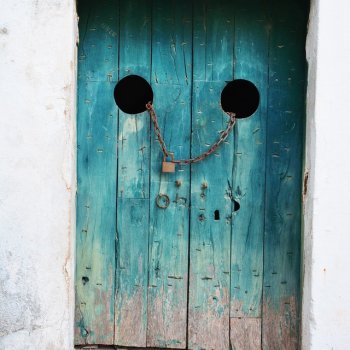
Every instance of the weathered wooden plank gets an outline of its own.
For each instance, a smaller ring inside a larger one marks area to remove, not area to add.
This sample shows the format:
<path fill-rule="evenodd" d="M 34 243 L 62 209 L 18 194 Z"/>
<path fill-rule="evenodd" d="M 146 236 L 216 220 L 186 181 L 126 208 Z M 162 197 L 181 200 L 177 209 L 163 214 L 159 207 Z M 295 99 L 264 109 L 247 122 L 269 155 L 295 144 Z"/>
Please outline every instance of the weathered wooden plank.
<path fill-rule="evenodd" d="M 79 28 L 79 34 L 78 71 L 78 79 L 82 81 L 117 81 L 118 77 L 117 65 L 118 55 L 118 20 L 119 16 L 118 9 L 118 0 L 102 0 L 97 2 L 92 0 L 78 2 Z"/>
<path fill-rule="evenodd" d="M 114 323 L 114 285 L 116 214 L 116 139 L 117 129 L 116 114 L 113 99 L 113 84 L 109 82 L 116 79 L 116 68 L 113 62 L 118 55 L 117 39 L 110 34 L 117 31 L 118 23 L 118 10 L 117 1 L 105 1 L 98 7 L 94 1 L 87 1 L 79 5 L 78 11 L 80 19 L 79 25 L 80 35 L 78 75 L 78 95 L 77 142 L 78 146 L 77 159 L 78 182 L 77 186 L 76 281 L 76 313 L 75 344 L 109 344 L 113 343 Z"/>
<path fill-rule="evenodd" d="M 260 349 L 261 339 L 261 320 L 253 317 L 261 317 L 261 310 L 263 271 L 263 241 L 265 205 L 265 166 L 267 97 L 268 83 L 268 29 L 264 3 L 260 0 L 248 1 L 238 0 L 235 5 L 236 14 L 235 21 L 235 59 L 234 76 L 238 79 L 246 79 L 252 81 L 258 88 L 260 95 L 260 104 L 256 113 L 248 119 L 239 120 L 236 125 L 234 131 L 235 153 L 232 184 L 233 190 L 232 196 L 240 203 L 240 209 L 234 214 L 232 233 L 231 266 L 231 307 L 230 311 L 231 323 L 231 343 L 234 349 Z"/>
<path fill-rule="evenodd" d="M 219 81 L 232 80 L 233 61 L 232 57 L 233 51 L 233 25 L 234 21 L 233 2 L 224 0 L 215 1 L 211 0 L 205 0 L 194 2 L 194 24 L 193 41 L 194 45 L 193 64 L 194 64 L 193 77 L 194 81 Z"/>
<path fill-rule="evenodd" d="M 188 252 L 190 184 L 190 174 L 189 167 L 178 167 L 176 173 L 161 173 L 162 154 L 157 140 L 152 129 L 151 158 L 150 209 L 150 232 L 149 249 L 150 253 L 149 270 L 148 314 L 147 344 L 149 347 L 176 348 L 186 348 L 187 312 L 188 258 Z M 188 158 L 190 154 L 191 117 L 192 41 L 191 4 L 186 1 L 165 1 L 158 0 L 153 2 L 152 69 L 152 86 L 155 94 L 154 105 L 157 112 L 160 126 L 169 150 L 174 152 L 176 158 Z M 159 209 L 156 204 L 156 196 L 161 193 L 168 195 L 171 203 L 167 209 Z"/>
<path fill-rule="evenodd" d="M 124 346 L 133 346 L 142 347 L 146 346 L 147 312 L 147 294 L 148 246 L 149 203 L 147 199 L 118 198 L 117 211 L 117 259 L 116 282 L 115 321 L 115 343 Z"/>
<path fill-rule="evenodd" d="M 159 146 L 155 141 L 152 145 L 152 163 L 150 208 L 151 212 L 150 233 L 150 260 L 148 306 L 148 346 L 171 347 L 186 347 L 187 312 L 188 255 L 189 213 L 189 203 L 190 199 L 189 190 L 189 168 L 170 174 L 160 173 L 162 158 L 159 153 Z M 189 153 L 190 123 L 188 116 L 190 112 L 190 105 L 188 97 L 191 91 L 189 87 L 176 87 L 164 84 L 161 89 L 154 89 L 158 97 L 155 101 L 159 114 L 160 124 L 166 140 L 173 140 L 168 143 L 170 149 L 180 156 L 188 157 Z M 159 194 L 166 194 L 170 200 L 170 206 L 165 209 L 158 208 L 156 204 L 156 198 Z M 172 122 L 176 117 L 177 123 Z M 162 101 L 161 105 L 156 101 Z"/>
<path fill-rule="evenodd" d="M 118 350 L 161 350 L 165 348 L 152 348 L 154 347 L 150 348 L 150 347 L 143 348 L 127 347 L 129 348 L 123 347 L 117 347 Z M 179 348 L 171 348 L 167 347 L 166 349 L 168 350 L 177 349 Z"/>
<path fill-rule="evenodd" d="M 76 327 L 75 340 L 76 344 L 109 344 L 113 343 L 114 313 L 114 280 L 115 258 L 116 206 L 116 188 L 115 184 L 116 172 L 116 115 L 113 100 L 113 84 L 106 82 L 79 83 L 78 102 L 78 157 L 77 161 L 78 171 L 77 200 L 77 229 L 76 304 Z"/>
<path fill-rule="evenodd" d="M 246 317 L 244 318 L 230 318 L 230 337 L 231 345 L 233 350 L 261 350 L 261 318 L 250 318 Z"/>
<path fill-rule="evenodd" d="M 149 118 L 147 114 L 130 115 L 119 111 L 118 162 L 118 188 L 117 221 L 118 233 L 116 279 L 115 324 L 115 345 L 142 347 L 146 346 L 147 314 L 147 284 L 148 262 L 149 202 L 149 161 L 150 139 Z M 150 79 L 151 47 L 151 1 L 140 1 L 132 0 L 120 2 L 120 47 L 119 64 L 120 78 L 132 74 L 137 74 L 148 80 Z"/>
<path fill-rule="evenodd" d="M 149 117 L 146 113 L 135 115 L 126 114 L 119 110 L 118 164 L 118 197 L 131 198 L 149 198 L 149 180 L 150 142 Z M 120 50 L 119 65 L 120 79 L 127 75 L 136 74 L 150 81 L 151 51 L 151 1 L 142 1 L 132 0 L 130 1 L 122 1 L 120 5 Z"/>
<path fill-rule="evenodd" d="M 178 1 L 174 0 L 170 0 L 166 2 L 158 0 L 153 0 L 152 23 L 152 86 L 167 84 L 185 86 L 190 86 L 192 78 L 192 3 L 182 0 Z"/>
<path fill-rule="evenodd" d="M 269 53 L 270 60 L 269 89 L 267 148 L 266 201 L 264 259 L 263 330 L 263 349 L 299 349 L 300 292 L 301 206 L 303 129 L 305 120 L 305 56 L 304 47 L 307 9 L 305 1 L 285 2 L 274 1 L 270 1 L 272 22 Z"/>
<path fill-rule="evenodd" d="M 233 136 L 232 133 L 218 151 L 205 160 L 192 166 L 191 171 L 190 269 L 188 319 L 188 349 L 229 349 L 230 242 L 231 232 L 232 204 L 229 194 L 232 178 L 233 156 Z M 194 70 L 192 120 L 192 157 L 203 152 L 220 136 L 220 131 L 225 129 L 228 117 L 220 108 L 220 95 L 226 81 L 232 80 L 233 62 L 233 18 L 232 3 L 225 1 L 204 1 L 200 3 L 194 3 L 194 31 L 193 52 Z M 217 217 L 213 214 L 217 210 Z"/>
<path fill-rule="evenodd" d="M 190 256 L 189 318 L 188 323 L 189 349 L 207 348 L 212 349 L 228 349 L 229 343 L 229 300 L 230 272 L 230 246 L 232 206 L 229 190 L 228 181 L 231 182 L 232 175 L 233 141 L 231 135 L 216 153 L 201 163 L 193 166 L 192 169 Z M 205 143 L 211 143 L 213 139 L 213 130 L 217 131 L 225 128 L 226 119 L 216 103 L 223 85 L 222 83 L 203 83 L 195 82 L 195 93 L 193 104 L 193 150 L 196 154 L 206 149 Z M 215 220 L 215 213 L 218 209 L 220 220 Z M 197 113 L 203 111 L 203 115 Z M 202 144 L 196 146 L 197 142 Z"/>

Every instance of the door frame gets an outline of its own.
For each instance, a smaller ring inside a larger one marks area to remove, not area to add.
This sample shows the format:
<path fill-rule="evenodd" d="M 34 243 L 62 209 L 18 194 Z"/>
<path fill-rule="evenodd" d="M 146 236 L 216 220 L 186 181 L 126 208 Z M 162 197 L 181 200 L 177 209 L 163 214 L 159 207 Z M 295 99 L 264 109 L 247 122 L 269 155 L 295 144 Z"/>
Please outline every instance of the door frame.
<path fill-rule="evenodd" d="M 305 130 L 303 154 L 304 160 L 303 168 L 302 209 L 301 217 L 302 221 L 301 234 L 301 270 L 300 274 L 301 280 L 301 304 L 302 302 L 300 332 L 302 349 L 308 349 L 310 345 L 311 330 L 310 321 L 312 313 L 312 306 L 311 293 L 313 286 L 311 278 L 312 262 L 312 249 L 313 243 L 312 234 L 313 205 L 314 183 L 313 171 L 316 157 L 315 142 L 316 131 L 314 127 L 315 111 L 316 89 L 318 35 L 319 7 L 319 0 L 310 0 L 310 5 L 309 18 L 305 48 L 306 52 L 307 70 L 306 77 L 307 81 L 306 94 L 306 112 L 305 116 L 306 126 Z M 73 239 L 70 243 L 71 254 L 73 258 L 71 264 L 73 272 L 76 266 L 75 247 L 76 226 L 75 221 L 76 197 L 71 202 L 71 210 L 73 214 L 74 222 L 71 222 L 70 233 Z M 77 96 L 77 68 L 78 64 L 77 53 L 77 49 L 75 46 L 74 75 L 75 80 L 72 99 L 74 105 L 75 121 L 77 118 L 77 111 L 75 107 Z M 74 44 L 78 45 L 79 39 L 77 8 L 77 0 L 73 0 L 75 3 L 75 17 L 76 19 L 74 35 L 76 41 Z M 92 346 L 82 347 L 85 349 L 114 349 L 127 350 L 128 347 Z M 74 301 L 71 301 L 71 312 L 73 315 L 71 322 L 71 329 L 74 329 Z M 75 277 L 72 272 L 71 288 L 70 295 L 75 295 L 74 289 Z M 72 167 L 72 175 L 77 179 L 76 162 L 76 157 L 74 157 L 75 164 Z M 73 132 L 74 140 L 76 140 L 77 133 L 74 122 Z M 74 334 L 70 338 L 70 343 L 74 345 Z M 146 350 L 146 348 L 129 348 L 137 350 Z M 72 346 L 75 348 L 81 348 L 81 346 Z"/>

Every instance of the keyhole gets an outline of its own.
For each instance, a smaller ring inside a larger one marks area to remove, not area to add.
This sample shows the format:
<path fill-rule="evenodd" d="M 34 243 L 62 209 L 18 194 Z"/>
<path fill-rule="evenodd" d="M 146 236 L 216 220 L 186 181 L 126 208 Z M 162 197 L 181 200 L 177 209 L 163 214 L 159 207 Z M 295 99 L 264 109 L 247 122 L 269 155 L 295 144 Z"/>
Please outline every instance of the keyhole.
<path fill-rule="evenodd" d="M 220 214 L 219 210 L 215 210 L 214 213 L 214 220 L 216 221 L 220 220 Z"/>

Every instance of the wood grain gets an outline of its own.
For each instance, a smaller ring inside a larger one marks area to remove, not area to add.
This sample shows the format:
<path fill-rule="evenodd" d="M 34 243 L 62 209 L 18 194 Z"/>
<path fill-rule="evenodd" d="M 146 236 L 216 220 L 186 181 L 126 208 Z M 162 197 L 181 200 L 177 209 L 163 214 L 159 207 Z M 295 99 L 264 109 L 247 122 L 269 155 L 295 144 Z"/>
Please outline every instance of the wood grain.
<path fill-rule="evenodd" d="M 159 145 L 154 133 L 152 131 L 151 156 L 150 209 L 150 232 L 149 249 L 150 253 L 149 270 L 148 313 L 147 345 L 151 347 L 172 348 L 186 348 L 187 312 L 188 258 L 190 175 L 189 167 L 177 167 L 176 173 L 161 173 L 161 166 L 163 158 Z M 188 158 L 190 154 L 191 116 L 191 89 L 192 69 L 191 65 L 192 47 L 192 37 L 191 4 L 186 1 L 165 1 L 153 1 L 152 68 L 152 85 L 155 95 L 154 104 L 158 117 L 161 130 L 169 149 L 175 153 L 176 158 Z M 159 193 L 166 194 L 170 199 L 169 208 L 163 209 L 156 207 L 156 198 Z"/>
<path fill-rule="evenodd" d="M 116 63 L 118 60 L 118 42 L 119 44 L 118 31 L 119 23 L 118 0 L 101 0 L 98 2 L 91 0 L 86 0 L 78 4 L 79 24 L 79 39 L 78 64 L 78 77 L 79 81 L 91 82 L 94 81 L 105 81 L 116 82 L 118 79 L 118 67 Z"/>
<path fill-rule="evenodd" d="M 147 314 L 147 282 L 148 260 L 148 251 L 147 247 L 148 241 L 148 212 L 149 204 L 148 199 L 118 198 L 117 245 L 116 293 L 115 308 L 115 343 L 119 345 L 143 347 L 146 346 Z"/>
<path fill-rule="evenodd" d="M 265 157 L 266 141 L 266 123 L 268 84 L 268 25 L 264 6 L 260 0 L 247 2 L 243 1 L 236 1 L 235 8 L 236 12 L 235 23 L 235 58 L 234 75 L 236 79 L 247 79 L 255 84 L 260 94 L 260 104 L 257 111 L 249 118 L 238 120 L 234 130 L 234 165 L 233 170 L 232 197 L 240 203 L 240 210 L 235 212 L 232 224 L 231 267 L 231 317 L 243 317 L 238 324 L 242 325 L 248 317 L 261 317 L 261 311 L 263 268 L 263 241 L 265 205 L 265 175 L 266 161 Z M 256 337 L 260 339 L 262 334 L 254 333 Z"/>
<path fill-rule="evenodd" d="M 118 197 L 129 198 L 149 198 L 149 174 L 150 152 L 150 142 L 149 115 L 145 113 L 135 115 L 127 114 L 119 110 L 118 162 Z M 120 5 L 120 45 L 119 66 L 120 78 L 133 74 L 139 75 L 150 82 L 151 67 L 151 1 L 144 1 L 131 0 L 129 1 L 122 1 Z"/>
<path fill-rule="evenodd" d="M 116 345 L 120 348 L 147 349 L 157 348 L 178 349 L 278 349 L 295 350 L 299 348 L 300 298 L 301 184 L 305 93 L 305 57 L 304 48 L 307 7 L 305 0 L 295 2 L 227 0 L 180 1 L 142 0 L 79 1 L 80 33 L 78 79 L 78 155 L 76 313 L 75 341 L 77 345 L 93 344 Z M 201 163 L 178 167 L 175 173 L 165 174 L 160 172 L 162 156 L 147 113 L 128 115 L 118 110 L 113 101 L 113 89 L 117 80 L 131 74 L 137 74 L 150 81 L 154 92 L 154 103 L 162 132 L 169 149 L 179 158 L 193 157 L 207 149 L 226 127 L 227 117 L 220 107 L 220 94 L 227 81 L 237 78 L 249 79 L 260 89 L 260 105 L 253 117 L 237 122 L 234 131 L 215 153 Z M 159 193 L 168 195 L 171 203 L 167 209 L 159 209 L 154 201 Z M 240 202 L 240 210 L 235 213 L 233 200 Z"/>
<path fill-rule="evenodd" d="M 113 344 L 114 304 L 115 239 L 116 225 L 116 139 L 117 129 L 115 104 L 112 99 L 114 84 L 109 81 L 116 78 L 114 60 L 118 55 L 118 45 L 111 44 L 111 40 L 102 25 L 107 24 L 113 31 L 118 24 L 118 10 L 114 1 L 104 1 L 104 7 L 98 6 L 92 1 L 88 1 L 80 10 L 80 31 L 81 35 L 78 55 L 79 59 L 78 76 L 77 161 L 78 177 L 77 182 L 76 287 L 75 344 Z"/>
<path fill-rule="evenodd" d="M 231 234 L 232 200 L 227 194 L 232 180 L 233 154 L 233 137 L 232 133 L 219 150 L 202 162 L 192 165 L 191 176 L 191 222 L 190 245 L 190 266 L 188 324 L 188 349 L 229 349 L 230 242 Z M 220 135 L 220 131 L 225 129 L 228 116 L 220 109 L 220 95 L 226 81 L 232 80 L 233 62 L 233 23 L 231 3 L 222 1 L 204 1 L 200 3 L 194 2 L 193 61 L 194 65 L 193 69 L 192 142 L 191 154 L 195 156 L 207 149 Z M 220 219 L 215 220 L 214 211 L 219 210 Z"/>
<path fill-rule="evenodd" d="M 118 229 L 117 240 L 116 292 L 115 309 L 115 344 L 126 346 L 133 346 L 142 347 L 146 346 L 147 316 L 148 258 L 149 212 L 150 125 L 147 113 L 132 115 L 119 111 L 118 160 L 118 181 L 117 224 Z M 132 74 L 137 74 L 150 81 L 151 49 L 151 2 L 131 0 L 120 2 L 120 46 L 119 65 L 120 77 Z"/>
<path fill-rule="evenodd" d="M 230 339 L 231 345 L 233 350 L 261 350 L 261 318 L 253 318 L 245 317 L 243 318 L 230 318 Z"/>
<path fill-rule="evenodd" d="M 303 138 L 305 118 L 305 59 L 304 46 L 306 22 L 306 1 L 296 1 L 292 3 L 283 3 L 276 1 L 271 1 L 271 32 L 269 50 L 269 98 L 267 128 L 267 138 L 266 197 L 264 261 L 263 323 L 263 349 L 299 349 L 300 293 L 301 214 L 302 161 Z"/>

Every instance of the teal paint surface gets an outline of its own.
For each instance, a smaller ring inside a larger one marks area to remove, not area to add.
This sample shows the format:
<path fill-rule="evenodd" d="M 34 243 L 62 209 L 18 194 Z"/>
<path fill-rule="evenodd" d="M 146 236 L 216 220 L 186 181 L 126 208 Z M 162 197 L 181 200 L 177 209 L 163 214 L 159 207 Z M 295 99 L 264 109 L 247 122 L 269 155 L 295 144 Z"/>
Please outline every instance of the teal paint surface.
<path fill-rule="evenodd" d="M 80 32 L 78 79 L 78 179 L 77 205 L 76 344 L 114 344 L 133 347 L 239 349 L 242 343 L 258 350 L 261 337 L 265 349 L 299 349 L 301 177 L 305 94 L 305 55 L 304 50 L 307 4 L 301 0 L 293 3 L 255 0 L 218 1 L 104 0 L 79 2 Z M 253 117 L 238 121 L 233 132 L 215 153 L 202 162 L 189 166 L 177 166 L 176 173 L 161 174 L 162 155 L 147 113 L 127 115 L 116 108 L 112 90 L 119 79 L 130 74 L 140 75 L 151 83 L 154 93 L 154 104 L 165 141 L 177 159 L 197 155 L 207 149 L 225 128 L 228 118 L 220 109 L 220 94 L 226 83 L 234 77 L 251 80 L 260 90 L 260 105 Z M 168 195 L 171 203 L 167 209 L 157 208 L 155 201 L 159 193 Z M 233 198 L 241 204 L 240 211 L 234 212 Z M 219 218 L 213 214 L 218 209 Z"/>
<path fill-rule="evenodd" d="M 195 349 L 208 348 L 229 349 L 229 305 L 230 283 L 230 251 L 232 208 L 233 203 L 227 194 L 232 181 L 233 155 L 233 135 L 231 134 L 217 152 L 202 162 L 192 165 L 191 170 L 191 216 L 190 239 L 189 318 L 188 330 L 189 334 L 189 347 Z M 192 124 L 192 134 L 191 155 L 195 156 L 207 150 L 212 143 L 219 137 L 220 131 L 226 128 L 228 117 L 220 108 L 220 96 L 226 82 L 233 79 L 233 44 L 234 20 L 232 2 L 214 1 L 206 1 L 201 3 L 194 3 L 193 81 Z M 215 210 L 219 210 L 221 220 L 215 220 L 214 214 Z"/>
<path fill-rule="evenodd" d="M 115 60 L 118 55 L 118 46 L 115 42 L 116 38 L 111 40 L 106 28 L 116 31 L 118 26 L 118 8 L 116 1 L 104 1 L 104 6 L 98 6 L 94 1 L 85 3 L 79 12 L 80 16 L 80 42 L 78 56 L 79 63 L 78 78 L 77 165 L 78 169 L 77 190 L 77 225 L 76 242 L 77 246 L 76 287 L 76 333 L 75 340 L 76 344 L 112 344 L 114 339 L 114 312 L 116 205 L 116 183 L 117 169 L 116 155 L 117 115 L 114 101 L 109 97 L 113 95 L 114 84 L 112 80 L 116 80 Z"/>
<path fill-rule="evenodd" d="M 307 3 L 303 1 L 288 2 L 282 5 L 279 1 L 271 1 L 271 29 L 269 49 L 269 77 L 266 158 L 266 201 L 264 243 L 263 344 L 265 349 L 274 349 L 287 341 L 291 349 L 299 349 L 300 291 L 301 206 L 303 131 L 305 120 L 305 55 L 304 50 L 306 23 L 306 14 Z"/>
<path fill-rule="evenodd" d="M 115 342 L 119 345 L 130 345 L 142 347 L 146 347 L 147 307 L 148 247 L 148 228 L 149 222 L 148 211 L 149 205 L 148 200 L 143 199 L 125 198 L 118 198 L 117 244 L 116 295 L 115 320 Z"/>
<path fill-rule="evenodd" d="M 119 116 L 118 159 L 118 197 L 129 198 L 149 198 L 149 183 L 150 139 L 149 119 L 146 114 L 134 115 L 126 114 L 119 110 Z M 151 66 L 151 9 L 149 1 L 142 1 L 132 0 L 130 1 L 122 1 L 120 5 L 120 11 L 122 14 L 120 18 L 120 52 L 119 61 L 114 62 L 115 65 L 119 66 L 120 78 L 133 74 L 139 75 L 150 82 Z"/>
<path fill-rule="evenodd" d="M 129 115 L 119 110 L 118 161 L 118 181 L 117 224 L 118 229 L 117 242 L 117 267 L 116 272 L 117 286 L 115 316 L 115 343 L 120 345 L 146 347 L 147 315 L 148 262 L 149 219 L 150 143 L 150 128 L 149 117 L 144 113 L 136 115 Z M 120 78 L 132 74 L 137 74 L 149 81 L 151 72 L 151 57 L 150 53 L 151 41 L 151 9 L 149 1 L 122 1 L 120 5 L 120 49 L 119 62 L 114 63 L 119 65 Z"/>
<path fill-rule="evenodd" d="M 190 167 L 179 167 L 176 173 L 161 173 L 160 168 L 163 159 L 158 142 L 152 130 L 151 145 L 150 210 L 149 269 L 148 314 L 147 345 L 153 347 L 186 348 L 187 312 L 188 262 L 189 213 L 190 197 Z M 190 154 L 191 120 L 192 39 L 192 6 L 190 2 L 182 1 L 165 1 L 159 0 L 153 2 L 152 20 L 152 86 L 154 93 L 154 105 L 159 116 L 159 122 L 169 150 L 174 151 L 176 158 L 188 158 Z M 166 209 L 159 209 L 156 205 L 156 198 L 160 193 L 169 195 L 171 205 Z"/>
<path fill-rule="evenodd" d="M 242 0 L 235 3 L 235 58 L 234 77 L 238 78 L 252 80 L 259 90 L 260 96 L 260 105 L 253 117 L 242 120 L 237 123 L 234 130 L 234 161 L 232 185 L 232 195 L 240 204 L 240 210 L 234 214 L 232 230 L 231 259 L 231 317 L 261 317 L 263 269 L 263 234 L 265 206 L 265 187 L 266 161 L 265 157 L 266 141 L 266 127 L 268 68 L 268 40 L 269 31 L 265 4 L 259 0 L 246 2 Z"/>
<path fill-rule="evenodd" d="M 117 0 L 102 0 L 98 3 L 92 0 L 85 0 L 78 3 L 79 23 L 79 43 L 78 63 L 78 77 L 79 81 L 93 82 L 102 81 L 111 81 L 116 82 L 118 79 L 118 65 L 115 64 L 118 59 L 119 38 L 118 37 L 119 6 Z"/>

